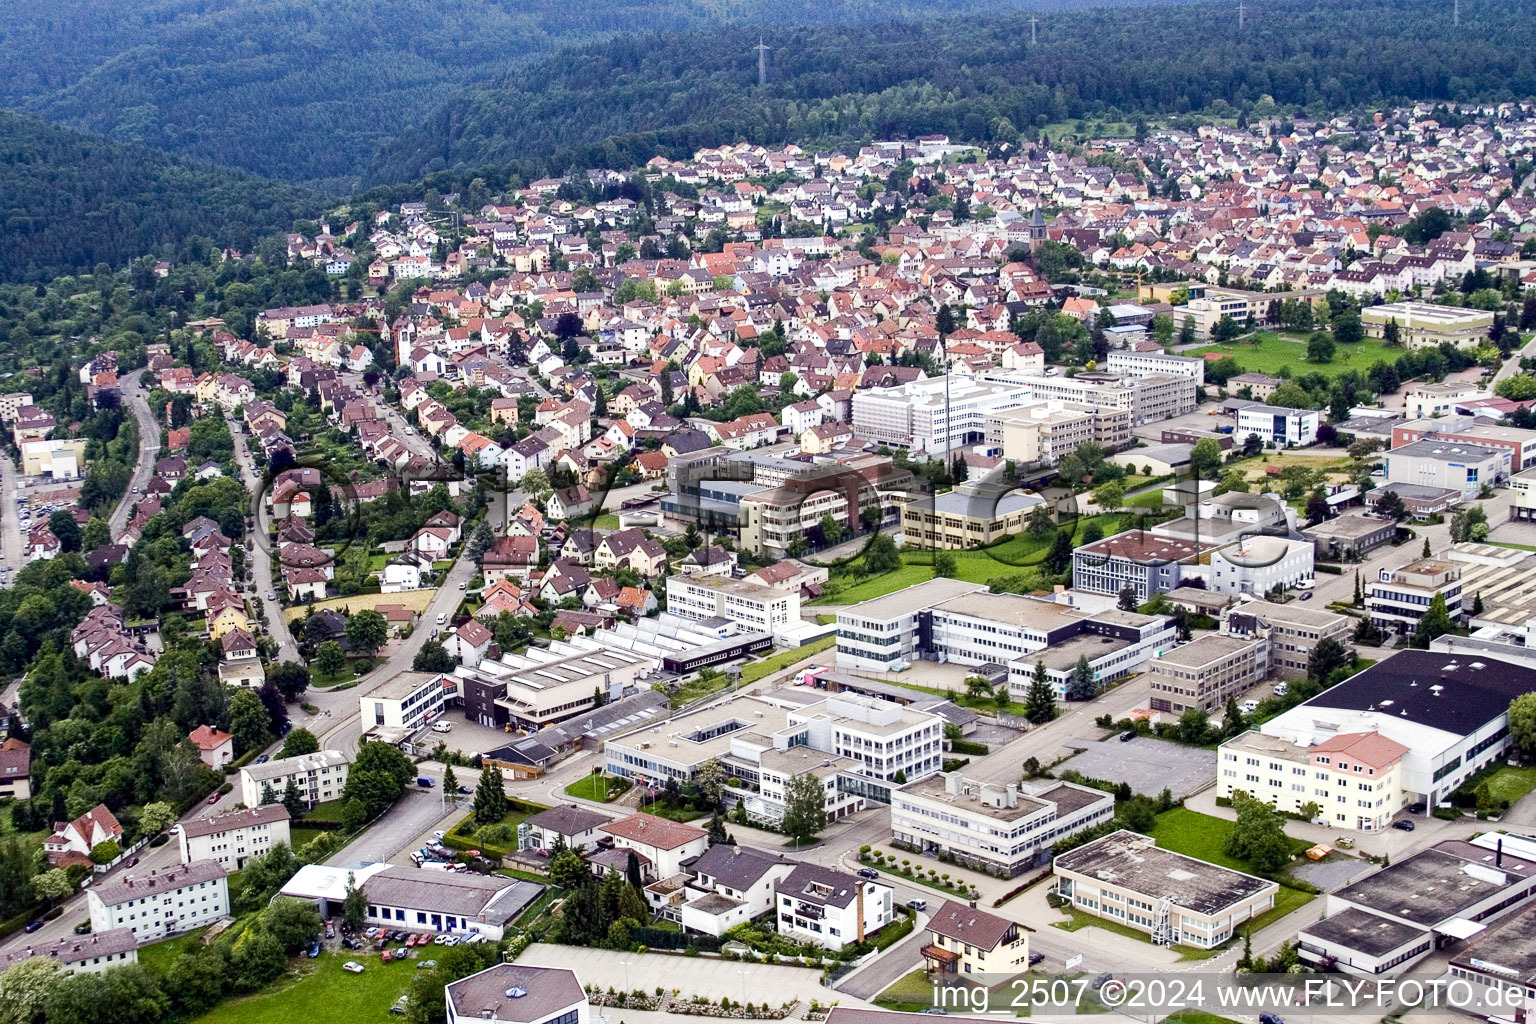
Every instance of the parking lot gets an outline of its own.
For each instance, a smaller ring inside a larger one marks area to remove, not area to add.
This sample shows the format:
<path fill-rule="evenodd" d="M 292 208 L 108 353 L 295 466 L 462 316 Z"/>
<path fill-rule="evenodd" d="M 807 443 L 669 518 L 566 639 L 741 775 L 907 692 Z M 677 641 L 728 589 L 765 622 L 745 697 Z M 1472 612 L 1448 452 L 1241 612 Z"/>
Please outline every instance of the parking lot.
<path fill-rule="evenodd" d="M 1135 793 L 1156 797 L 1164 787 L 1169 788 L 1175 798 L 1183 798 L 1206 786 L 1215 778 L 1217 755 L 1213 750 L 1183 746 L 1154 738 L 1139 737 L 1123 743 L 1116 736 L 1102 742 L 1084 739 L 1076 742 L 1085 749 L 1057 767 L 1057 773 L 1064 769 L 1073 769 L 1091 778 L 1128 783 Z"/>

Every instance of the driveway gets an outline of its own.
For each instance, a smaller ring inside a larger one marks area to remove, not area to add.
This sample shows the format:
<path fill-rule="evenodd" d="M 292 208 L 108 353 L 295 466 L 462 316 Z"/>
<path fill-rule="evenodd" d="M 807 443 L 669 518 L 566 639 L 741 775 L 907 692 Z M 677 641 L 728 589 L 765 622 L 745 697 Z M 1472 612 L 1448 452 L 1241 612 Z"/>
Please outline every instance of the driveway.
<path fill-rule="evenodd" d="M 420 791 L 413 783 L 397 803 L 362 834 L 326 861 L 330 866 L 346 866 L 363 863 L 401 862 L 403 855 L 416 848 L 417 838 L 438 828 L 447 828 L 446 822 L 464 814 L 462 802 L 456 809 L 445 801 L 440 787 Z"/>

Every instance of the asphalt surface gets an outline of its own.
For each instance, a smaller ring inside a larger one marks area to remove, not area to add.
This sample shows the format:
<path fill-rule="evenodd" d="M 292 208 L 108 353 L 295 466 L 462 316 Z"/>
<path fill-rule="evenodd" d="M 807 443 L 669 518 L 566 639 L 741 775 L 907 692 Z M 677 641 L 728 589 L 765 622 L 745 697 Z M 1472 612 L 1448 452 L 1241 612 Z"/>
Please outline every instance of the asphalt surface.
<path fill-rule="evenodd" d="M 140 444 L 139 453 L 129 485 L 109 518 L 110 534 L 116 540 L 128 525 L 131 510 L 142 495 L 151 478 L 159 449 L 160 427 L 148 405 L 146 397 L 140 386 L 145 371 L 140 369 L 124 375 L 119 382 L 124 401 L 138 423 Z"/>
<path fill-rule="evenodd" d="M 226 413 L 225 417 L 233 438 L 236 458 L 242 481 L 250 496 L 249 514 L 254 518 L 256 542 L 246 561 L 251 567 L 256 596 L 262 600 L 268 618 L 267 627 L 269 634 L 278 644 L 278 661 L 300 660 L 296 643 L 283 616 L 280 602 L 267 596 L 277 592 L 271 564 L 272 558 L 262 540 L 268 536 L 260 474 L 248 446 L 248 436 L 239 422 Z"/>

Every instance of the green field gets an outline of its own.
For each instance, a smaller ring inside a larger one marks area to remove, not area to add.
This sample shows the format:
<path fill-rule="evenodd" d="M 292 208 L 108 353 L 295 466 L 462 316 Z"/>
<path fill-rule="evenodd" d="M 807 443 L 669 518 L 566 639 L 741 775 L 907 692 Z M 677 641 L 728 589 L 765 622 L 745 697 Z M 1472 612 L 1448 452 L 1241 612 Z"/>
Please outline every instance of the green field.
<path fill-rule="evenodd" d="M 1020 534 L 983 549 L 953 551 L 957 569 L 955 578 L 973 583 L 984 583 L 995 578 L 1041 570 L 1040 564 L 1051 545 L 1051 537 L 1040 541 Z M 851 573 L 842 570 L 832 578 L 842 589 L 814 600 L 810 604 L 848 605 L 886 595 L 932 578 L 934 553 L 930 550 L 903 550 L 901 554 L 903 566 L 890 572 L 854 583 Z M 1081 543 L 1083 532 L 1090 522 L 1097 522 L 1106 537 L 1134 526 L 1138 513 L 1113 513 L 1078 518 L 1074 530 L 1074 545 Z"/>
<path fill-rule="evenodd" d="M 1516 768 L 1506 766 L 1493 773 L 1486 780 L 1490 797 L 1496 802 L 1506 801 L 1512 805 L 1536 787 L 1536 768 Z"/>
<path fill-rule="evenodd" d="M 207 929 L 202 928 L 173 938 L 142 946 L 138 949 L 138 962 L 160 974 L 166 973 L 177 958 L 184 952 L 201 948 L 201 937 Z"/>
<path fill-rule="evenodd" d="M 835 645 L 836 638 L 829 636 L 814 641 L 797 648 L 789 649 L 743 666 L 741 676 L 743 683 L 753 682 L 782 669 L 829 649 Z"/>
<path fill-rule="evenodd" d="M 883 1009 L 911 1012 L 919 1012 L 933 1006 L 934 983 L 928 979 L 925 970 L 919 969 L 904 975 L 880 993 L 874 1000 L 875 1004 Z"/>
<path fill-rule="evenodd" d="M 1158 816 L 1151 834 L 1159 847 L 1235 870 L 1256 874 L 1248 863 L 1232 857 L 1224 853 L 1224 846 L 1234 826 L 1234 822 L 1182 808 L 1175 808 Z M 1301 853 L 1312 845 L 1301 840 L 1292 839 L 1293 853 Z"/>
<path fill-rule="evenodd" d="M 591 774 L 565 787 L 563 792 L 575 797 L 601 802 L 606 802 L 618 798 L 631 787 L 627 780 L 614 778 L 599 774 Z"/>
<path fill-rule="evenodd" d="M 1337 344 L 1333 361 L 1326 364 L 1309 363 L 1306 359 L 1306 337 L 1301 335 L 1281 335 L 1264 330 L 1242 341 L 1210 346 L 1180 353 L 1197 357 L 1212 353 L 1233 357 L 1244 371 L 1276 375 L 1282 369 L 1288 369 L 1294 377 L 1312 371 L 1334 376 L 1354 368 L 1364 374 L 1377 360 L 1393 364 L 1402 354 L 1403 349 L 1386 347 L 1380 340 L 1367 338 L 1356 344 Z"/>
<path fill-rule="evenodd" d="M 265 991 L 252 996 L 227 1001 L 197 1020 L 203 1024 L 291 1024 L 294 1020 L 381 1021 L 389 1019 L 388 1009 L 400 995 L 406 994 L 414 972 L 414 961 L 384 965 L 378 957 L 355 953 L 324 953 L 317 959 L 295 958 L 296 969 Z M 362 974 L 348 974 L 341 966 L 349 959 L 354 959 L 365 967 Z"/>

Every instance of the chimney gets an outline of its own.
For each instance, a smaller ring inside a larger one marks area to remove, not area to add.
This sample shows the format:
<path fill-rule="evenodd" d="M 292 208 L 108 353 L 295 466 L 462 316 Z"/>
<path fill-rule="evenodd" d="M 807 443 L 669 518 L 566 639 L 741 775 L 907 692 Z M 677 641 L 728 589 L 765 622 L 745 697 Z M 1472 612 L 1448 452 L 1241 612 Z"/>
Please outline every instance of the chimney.
<path fill-rule="evenodd" d="M 1502 838 L 1497 840 L 1496 847 L 1496 867 L 1502 868 Z"/>

